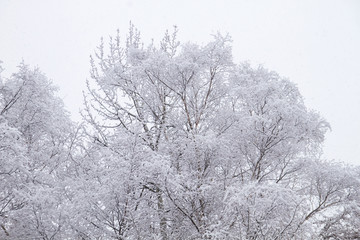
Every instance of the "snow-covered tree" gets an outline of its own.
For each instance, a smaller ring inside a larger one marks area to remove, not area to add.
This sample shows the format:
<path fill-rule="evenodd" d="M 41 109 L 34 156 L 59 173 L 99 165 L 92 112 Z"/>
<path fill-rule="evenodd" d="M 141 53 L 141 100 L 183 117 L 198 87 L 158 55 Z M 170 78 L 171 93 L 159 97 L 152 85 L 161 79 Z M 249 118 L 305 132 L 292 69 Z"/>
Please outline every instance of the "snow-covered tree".
<path fill-rule="evenodd" d="M 295 84 L 262 66 L 254 67 L 247 63 L 235 64 L 232 59 L 231 37 L 216 34 L 208 44 L 180 43 L 177 39 L 177 28 L 165 34 L 160 43 L 143 44 L 138 30 L 131 24 L 128 35 L 122 42 L 118 33 L 106 47 L 103 40 L 91 60 L 91 80 L 87 82 L 87 90 L 84 94 L 84 109 L 82 113 L 85 123 L 77 126 L 71 121 L 51 81 L 37 69 L 33 70 L 23 63 L 19 65 L 19 70 L 9 78 L 0 78 L 0 239 L 254 239 L 359 239 L 360 169 L 321 159 L 321 149 L 329 124 L 317 113 L 307 108 Z"/>
<path fill-rule="evenodd" d="M 296 86 L 288 80 L 262 67 L 253 68 L 248 64 L 233 64 L 229 36 L 215 35 L 210 43 L 202 46 L 190 43 L 182 44 L 176 40 L 177 29 L 172 33 L 167 32 L 158 46 L 153 43 L 146 47 L 141 41 L 139 33 L 132 24 L 125 45 L 121 44 L 119 35 L 110 39 L 108 51 L 102 40 L 94 58 L 91 58 L 91 76 L 93 80 L 88 82 L 88 92 L 85 96 L 85 106 L 84 117 L 92 127 L 91 135 L 96 151 L 88 155 L 91 162 L 112 170 L 112 174 L 100 174 L 98 187 L 112 192 L 113 199 L 93 201 L 93 207 L 101 210 L 89 212 L 88 218 L 96 219 L 96 229 L 113 230 L 114 238 L 134 238 L 139 237 L 169 239 L 298 239 L 320 237 L 320 227 L 330 229 L 324 222 L 323 208 L 329 204 L 345 210 L 344 205 L 332 203 L 330 196 L 325 199 L 327 203 L 320 206 L 312 204 L 319 194 L 314 192 L 317 187 L 316 182 L 322 182 L 324 191 L 335 183 L 340 189 L 333 198 L 343 203 L 349 199 L 345 193 L 353 191 L 355 182 L 345 177 L 317 180 L 321 175 L 312 175 L 310 170 L 315 168 L 325 134 L 329 127 L 328 123 L 313 111 L 307 109 Z M 126 221 L 126 230 L 109 222 L 113 209 L 119 209 L 121 205 L 121 219 Z M 116 176 L 126 177 L 115 181 L 120 185 L 103 183 L 114 180 Z M 149 221 L 141 222 L 139 216 L 151 216 Z M 121 191 L 126 198 L 115 197 L 115 191 Z M 124 193 L 124 186 L 128 186 L 128 193 Z M 313 228 L 313 224 L 318 224 L 318 229 Z M 124 209 L 131 204 L 137 206 Z M 142 233 L 134 231 L 141 228 Z M 331 164 L 323 163 L 331 168 Z M 333 213 L 330 209 L 327 214 Z"/>
<path fill-rule="evenodd" d="M 2 83 L 0 95 L 2 146 L 1 158 L 3 162 L 1 174 L 8 181 L 1 181 L 5 184 L 4 191 L 2 218 L 3 233 L 11 239 L 18 238 L 32 238 L 53 239 L 55 235 L 59 235 L 65 223 L 67 215 L 63 208 L 66 204 L 66 197 L 62 194 L 67 185 L 63 183 L 68 177 L 72 177 L 76 168 L 72 158 L 72 148 L 74 148 L 74 126 L 65 110 L 61 99 L 55 95 L 56 89 L 48 79 L 38 69 L 32 70 L 22 62 L 18 71 Z"/>

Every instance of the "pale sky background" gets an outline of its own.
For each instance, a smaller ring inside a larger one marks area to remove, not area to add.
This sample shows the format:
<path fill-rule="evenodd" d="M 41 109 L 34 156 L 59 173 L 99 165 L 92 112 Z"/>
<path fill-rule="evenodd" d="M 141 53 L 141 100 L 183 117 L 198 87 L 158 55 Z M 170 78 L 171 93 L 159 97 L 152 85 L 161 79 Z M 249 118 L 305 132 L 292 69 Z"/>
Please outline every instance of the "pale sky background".
<path fill-rule="evenodd" d="M 171 29 L 173 25 L 179 26 L 179 40 L 206 43 L 211 39 L 211 34 L 218 32 L 229 33 L 233 39 L 233 54 L 236 62 L 247 60 L 254 65 L 261 64 L 296 83 L 305 99 L 306 104 L 309 108 L 317 110 L 332 125 L 332 131 L 327 134 L 324 150 L 324 157 L 360 165 L 360 1 L 356 0 L 302 0 L 294 1 L 288 0 L 278 1 L 266 0 L 200 1 L 192 0 L 171 1 L 143 0 L 135 1 L 113 0 L 82 0 L 0 0 L 0 59 L 5 70 L 2 75 L 6 77 L 15 71 L 22 58 L 28 64 L 39 67 L 60 89 L 60 94 L 75 120 L 81 119 L 78 112 L 82 105 L 82 91 L 85 87 L 85 79 L 89 77 L 89 55 L 93 53 L 102 36 L 106 40 L 119 29 L 124 39 L 131 20 L 141 32 L 143 40 L 147 44 L 153 38 L 156 42 L 160 41 L 166 29 Z"/>

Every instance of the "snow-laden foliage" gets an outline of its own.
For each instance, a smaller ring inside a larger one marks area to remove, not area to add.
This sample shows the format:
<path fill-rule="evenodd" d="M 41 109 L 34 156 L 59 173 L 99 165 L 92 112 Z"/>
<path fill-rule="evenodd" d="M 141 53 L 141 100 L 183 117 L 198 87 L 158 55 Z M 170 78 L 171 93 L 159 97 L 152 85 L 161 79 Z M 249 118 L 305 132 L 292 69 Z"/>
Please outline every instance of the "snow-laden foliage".
<path fill-rule="evenodd" d="M 1 225 L 0 238 L 19 239 L 52 239 L 56 236 L 61 239 L 65 236 L 64 229 L 69 214 L 65 208 L 68 202 L 64 192 L 67 186 L 64 182 L 70 177 L 75 176 L 76 166 L 73 157 L 76 147 L 76 130 L 63 107 L 62 100 L 55 95 L 56 90 L 48 79 L 38 69 L 32 70 L 22 62 L 18 71 L 2 83 L 0 91 L 0 128 L 1 140 L 0 144 L 1 174 L 1 209 L 0 221 Z"/>
<path fill-rule="evenodd" d="M 87 83 L 82 114 L 86 123 L 79 126 L 71 122 L 61 100 L 56 95 L 56 89 L 40 71 L 21 64 L 18 71 L 9 78 L 0 78 L 0 239 L 253 239 L 359 239 L 360 170 L 320 159 L 321 149 L 329 124 L 317 113 L 307 108 L 295 84 L 262 66 L 253 67 L 246 63 L 235 64 L 232 59 L 231 37 L 216 34 L 208 44 L 180 43 L 177 39 L 177 28 L 172 33 L 166 32 L 159 45 L 152 43 L 147 46 L 141 42 L 140 33 L 131 24 L 127 38 L 121 41 L 119 34 L 110 39 L 108 48 L 103 40 L 91 60 L 90 79 Z"/>

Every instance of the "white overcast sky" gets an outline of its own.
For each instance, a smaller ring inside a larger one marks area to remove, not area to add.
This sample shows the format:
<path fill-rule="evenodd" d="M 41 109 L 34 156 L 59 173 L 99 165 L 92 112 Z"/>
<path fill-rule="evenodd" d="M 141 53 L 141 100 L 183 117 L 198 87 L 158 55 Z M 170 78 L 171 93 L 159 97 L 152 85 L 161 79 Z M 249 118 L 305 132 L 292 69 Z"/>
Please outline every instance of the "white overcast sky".
<path fill-rule="evenodd" d="M 324 148 L 324 157 L 360 165 L 360 1 L 356 0 L 302 0 L 294 1 L 250 0 L 244 1 L 238 0 L 206 1 L 186 0 L 174 1 L 140 0 L 136 1 L 114 0 L 82 0 L 0 0 L 0 59 L 5 70 L 3 76 L 9 76 L 23 59 L 28 64 L 39 67 L 60 89 L 60 94 L 76 120 L 80 119 L 78 111 L 82 104 L 82 91 L 85 85 L 85 79 L 89 77 L 89 55 L 92 54 L 102 36 L 106 39 L 115 33 L 118 28 L 124 37 L 131 20 L 141 32 L 143 40 L 147 44 L 152 38 L 158 42 L 166 29 L 171 29 L 173 25 L 179 26 L 179 40 L 205 43 L 211 39 L 211 34 L 218 32 L 229 33 L 233 39 L 234 58 L 237 62 L 248 60 L 254 65 L 261 64 L 296 83 L 305 99 L 307 106 L 319 112 L 332 125 L 332 131 L 328 133 Z"/>

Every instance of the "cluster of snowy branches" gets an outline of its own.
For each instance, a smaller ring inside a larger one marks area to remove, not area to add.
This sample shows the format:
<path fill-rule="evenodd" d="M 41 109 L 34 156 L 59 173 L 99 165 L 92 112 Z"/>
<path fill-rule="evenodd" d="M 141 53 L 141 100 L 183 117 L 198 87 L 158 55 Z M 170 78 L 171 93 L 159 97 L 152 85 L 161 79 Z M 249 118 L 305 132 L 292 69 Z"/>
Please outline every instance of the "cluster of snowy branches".
<path fill-rule="evenodd" d="M 228 36 L 216 35 L 211 42 L 202 46 L 192 43 L 180 44 L 176 38 L 177 28 L 171 33 L 167 32 L 159 45 L 153 43 L 145 47 L 137 30 L 131 25 L 127 38 L 120 42 L 119 34 L 110 40 L 107 48 L 102 41 L 91 61 L 91 81 L 87 82 L 88 89 L 84 95 L 83 124 L 76 124 L 71 121 L 52 83 L 37 69 L 33 70 L 23 63 L 11 77 L 0 79 L 0 239 L 233 239 L 360 239 L 360 169 L 320 159 L 322 143 L 330 125 L 315 112 L 307 109 L 296 86 L 276 73 L 261 67 L 254 68 L 245 63 L 235 64 L 232 59 L 231 41 Z"/>

